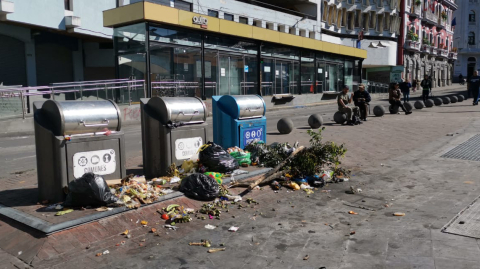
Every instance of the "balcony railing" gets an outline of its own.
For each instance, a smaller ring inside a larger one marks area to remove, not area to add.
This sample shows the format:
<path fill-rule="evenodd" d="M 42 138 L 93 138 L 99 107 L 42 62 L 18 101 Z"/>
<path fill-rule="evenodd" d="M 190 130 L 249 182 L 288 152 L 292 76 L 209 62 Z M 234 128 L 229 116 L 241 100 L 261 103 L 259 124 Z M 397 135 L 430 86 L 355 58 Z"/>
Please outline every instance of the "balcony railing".
<path fill-rule="evenodd" d="M 435 55 L 439 54 L 438 53 L 438 49 L 436 47 L 432 46 L 431 45 L 431 50 L 430 54 Z"/>
<path fill-rule="evenodd" d="M 455 52 L 451 52 L 449 53 L 448 54 L 448 58 L 455 60 L 457 60 L 457 53 Z"/>
<path fill-rule="evenodd" d="M 448 50 L 442 49 L 438 49 L 437 54 L 438 56 L 447 58 L 448 56 Z"/>
<path fill-rule="evenodd" d="M 422 14 L 422 9 L 421 5 L 419 6 L 418 6 L 414 4 L 412 5 L 414 6 L 411 6 L 407 7 L 407 9 L 410 13 L 411 15 L 418 16 L 420 17 Z"/>
<path fill-rule="evenodd" d="M 420 42 L 409 40 L 408 39 L 405 43 L 405 49 L 417 51 L 421 51 L 420 50 L 421 45 Z"/>
<path fill-rule="evenodd" d="M 421 47 L 421 51 L 425 53 L 431 53 L 431 47 L 432 46 L 423 44 Z"/>
<path fill-rule="evenodd" d="M 425 11 L 424 10 L 424 14 L 423 18 L 424 18 L 429 22 L 433 24 L 438 24 L 439 18 L 439 16 L 433 13 L 432 13 L 430 9 L 429 9 Z"/>
<path fill-rule="evenodd" d="M 451 32 L 452 31 L 452 27 L 450 23 L 446 23 L 446 30 Z"/>

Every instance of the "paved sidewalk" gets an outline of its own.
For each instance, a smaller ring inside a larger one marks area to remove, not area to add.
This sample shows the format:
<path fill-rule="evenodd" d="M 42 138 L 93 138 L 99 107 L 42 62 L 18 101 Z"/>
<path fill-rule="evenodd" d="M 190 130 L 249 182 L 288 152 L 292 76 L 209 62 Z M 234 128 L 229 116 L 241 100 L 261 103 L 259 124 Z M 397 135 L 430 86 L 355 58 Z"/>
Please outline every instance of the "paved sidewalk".
<path fill-rule="evenodd" d="M 369 121 L 359 126 L 341 126 L 330 122 L 331 115 L 326 115 L 324 139 L 346 144 L 348 150 L 343 165 L 352 168 L 354 175 L 350 182 L 325 186 L 330 193 L 317 192 L 309 197 L 302 192 L 281 192 L 276 194 L 268 188 L 248 194 L 259 202 L 258 206 L 241 210 L 233 209 L 219 220 L 195 221 L 180 225 L 179 231 L 163 230 L 156 209 L 166 205 L 161 204 L 119 215 L 46 237 L 13 221 L 0 217 L 0 249 L 8 253 L 12 261 L 20 260 L 37 268 L 101 268 L 219 268 L 317 268 L 324 266 L 329 269 L 334 268 L 479 268 L 480 249 L 477 240 L 441 233 L 439 229 L 477 196 L 480 183 L 478 163 L 439 158 L 440 154 L 480 132 L 480 122 L 475 117 L 480 114 L 480 109 L 466 102 L 414 111 L 412 115 L 386 115 L 382 118 L 370 117 Z M 299 124 L 291 135 L 280 135 L 273 131 L 269 132 L 268 141 L 308 143 L 307 126 Z M 225 242 L 227 251 L 208 255 L 205 248 L 188 246 L 188 242 L 196 241 L 209 238 L 216 245 Z M 161 230 L 161 236 L 155 236 L 135 221 L 147 219 L 151 226 Z M 198 207 L 202 203 L 183 198 L 175 202 L 190 207 Z M 364 191 L 357 195 L 345 194 L 351 185 Z M 129 228 L 133 237 L 128 240 L 118 234 Z M 362 205 L 377 211 L 371 211 L 347 206 L 345 203 Z M 239 226 L 240 230 L 234 234 L 226 231 L 231 226 Z M 109 249 L 110 254 L 95 258 L 96 253 Z M 208 223 L 218 226 L 216 230 L 208 230 L 203 227 Z M 393 212 L 406 212 L 406 217 L 394 217 Z M 142 161 L 140 156 L 129 161 L 133 165 Z M 348 215 L 349 210 L 355 210 L 360 215 Z M 127 244 L 116 247 L 124 239 Z M 291 110 L 301 116 L 301 110 Z M 307 115 L 301 117 L 306 123 Z M 308 254 L 309 260 L 302 260 Z"/>

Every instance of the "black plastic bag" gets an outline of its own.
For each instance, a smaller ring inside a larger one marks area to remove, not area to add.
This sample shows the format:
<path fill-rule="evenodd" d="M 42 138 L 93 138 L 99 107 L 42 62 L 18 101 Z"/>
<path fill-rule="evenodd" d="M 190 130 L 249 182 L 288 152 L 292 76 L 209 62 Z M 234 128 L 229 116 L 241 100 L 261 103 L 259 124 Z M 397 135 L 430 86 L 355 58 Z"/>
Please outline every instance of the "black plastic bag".
<path fill-rule="evenodd" d="M 82 177 L 74 180 L 68 184 L 69 192 L 67 195 L 64 205 L 66 207 L 106 206 L 106 205 L 114 203 L 118 201 L 117 197 L 111 193 L 110 189 L 107 184 L 103 177 L 96 175 L 92 173 L 85 173 Z"/>
<path fill-rule="evenodd" d="M 183 179 L 182 180 L 179 187 L 179 191 L 183 192 L 187 197 L 194 199 L 206 201 L 214 200 L 219 194 L 219 186 L 216 180 L 208 176 L 199 173 L 195 173 Z"/>
<path fill-rule="evenodd" d="M 206 147 L 199 153 L 199 162 L 206 167 L 209 172 L 230 173 L 239 168 L 238 162 L 228 153 L 219 145 L 212 142 L 208 142 Z"/>

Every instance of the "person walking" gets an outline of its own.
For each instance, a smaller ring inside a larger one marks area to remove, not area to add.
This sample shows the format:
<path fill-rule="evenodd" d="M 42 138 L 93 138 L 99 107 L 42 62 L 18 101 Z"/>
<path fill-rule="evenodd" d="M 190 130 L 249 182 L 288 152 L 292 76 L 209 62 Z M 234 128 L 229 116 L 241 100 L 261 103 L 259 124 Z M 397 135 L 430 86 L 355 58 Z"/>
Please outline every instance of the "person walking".
<path fill-rule="evenodd" d="M 412 82 L 412 91 L 415 92 L 416 92 L 417 86 L 418 83 L 416 79 L 413 79 Z"/>
<path fill-rule="evenodd" d="M 367 121 L 368 111 L 368 107 L 370 100 L 371 102 L 371 97 L 368 91 L 365 90 L 365 88 L 364 84 L 360 84 L 358 90 L 354 92 L 353 97 L 353 101 L 356 107 L 358 107 L 360 111 L 360 116 L 361 120 L 366 121 Z"/>
<path fill-rule="evenodd" d="M 421 83 L 422 91 L 422 95 L 424 104 L 429 97 L 431 91 L 432 83 L 432 82 L 428 75 L 425 75 L 425 76 Z"/>
<path fill-rule="evenodd" d="M 352 103 L 352 95 L 354 94 L 348 95 L 349 89 L 349 87 L 345 85 L 342 90 L 342 93 L 339 94 L 337 98 L 338 110 L 343 113 L 347 113 L 347 124 L 350 125 L 355 125 L 356 122 L 354 118 L 359 116 L 359 108 L 357 107 L 349 107 L 348 105 Z"/>
<path fill-rule="evenodd" d="M 404 97 L 404 103 L 407 102 L 409 102 L 410 93 L 410 89 L 412 86 L 408 79 L 407 78 L 404 82 L 400 83 L 400 89 Z"/>
<path fill-rule="evenodd" d="M 473 105 L 478 105 L 478 103 L 480 96 L 479 97 L 480 89 L 480 78 L 478 74 L 478 71 L 474 71 L 473 75 L 470 79 L 470 87 L 473 97 Z"/>
<path fill-rule="evenodd" d="M 462 74 L 460 74 L 459 77 L 459 84 L 464 85 L 464 78 Z"/>
<path fill-rule="evenodd" d="M 413 112 L 409 111 L 406 111 L 405 107 L 403 105 L 400 100 L 401 100 L 401 92 L 399 89 L 399 84 L 397 83 L 391 83 L 389 89 L 389 102 L 392 106 L 393 109 L 396 106 L 400 107 L 405 113 L 407 115 L 411 114 Z"/>

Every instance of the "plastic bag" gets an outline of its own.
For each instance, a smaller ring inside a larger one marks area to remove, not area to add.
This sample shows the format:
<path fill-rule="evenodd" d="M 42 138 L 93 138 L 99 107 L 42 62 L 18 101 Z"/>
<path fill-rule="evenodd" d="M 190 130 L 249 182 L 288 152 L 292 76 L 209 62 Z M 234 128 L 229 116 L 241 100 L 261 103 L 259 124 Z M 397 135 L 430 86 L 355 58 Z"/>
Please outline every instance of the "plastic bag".
<path fill-rule="evenodd" d="M 208 201 L 213 200 L 219 195 L 219 185 L 215 179 L 200 173 L 196 173 L 182 179 L 179 189 L 179 191 L 183 192 L 187 197 L 195 199 L 200 200 Z"/>
<path fill-rule="evenodd" d="M 235 158 L 235 159 L 238 163 L 240 165 L 244 163 L 248 164 L 249 166 L 251 163 L 251 154 L 248 152 L 231 152 L 230 155 Z"/>
<path fill-rule="evenodd" d="M 181 167 L 183 169 L 185 173 L 189 173 L 194 172 L 195 168 L 195 163 L 191 160 L 184 160 Z"/>
<path fill-rule="evenodd" d="M 206 168 L 207 166 L 207 171 L 211 172 L 228 173 L 233 171 L 239 168 L 238 162 L 231 156 L 220 146 L 212 142 L 209 142 L 203 146 L 202 146 L 201 150 L 199 154 L 199 160 Z"/>
<path fill-rule="evenodd" d="M 65 201 L 64 206 L 66 207 L 107 206 L 105 205 L 116 203 L 118 199 L 111 191 L 103 177 L 96 175 L 92 173 L 85 173 L 82 177 L 70 182 L 68 187 L 69 191 Z"/>

